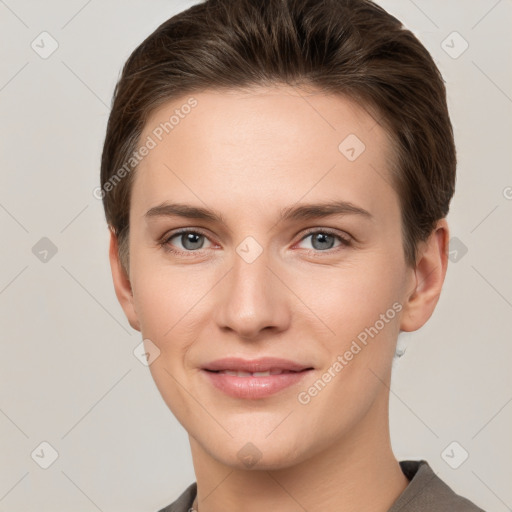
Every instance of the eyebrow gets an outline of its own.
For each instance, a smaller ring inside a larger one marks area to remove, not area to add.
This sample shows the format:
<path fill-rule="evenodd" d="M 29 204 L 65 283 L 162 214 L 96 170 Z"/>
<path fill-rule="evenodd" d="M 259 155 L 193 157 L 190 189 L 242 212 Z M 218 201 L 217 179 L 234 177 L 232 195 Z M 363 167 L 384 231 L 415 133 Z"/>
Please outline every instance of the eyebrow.
<path fill-rule="evenodd" d="M 336 215 L 359 215 L 368 219 L 373 219 L 372 214 L 366 210 L 349 202 L 343 201 L 329 201 L 331 202 L 305 204 L 283 208 L 280 213 L 278 222 L 287 221 L 307 220 L 326 217 Z M 151 208 L 145 214 L 145 218 L 160 217 L 180 217 L 198 220 L 202 220 L 226 224 L 225 219 L 221 213 L 214 210 L 181 203 L 171 203 L 166 202 Z"/>

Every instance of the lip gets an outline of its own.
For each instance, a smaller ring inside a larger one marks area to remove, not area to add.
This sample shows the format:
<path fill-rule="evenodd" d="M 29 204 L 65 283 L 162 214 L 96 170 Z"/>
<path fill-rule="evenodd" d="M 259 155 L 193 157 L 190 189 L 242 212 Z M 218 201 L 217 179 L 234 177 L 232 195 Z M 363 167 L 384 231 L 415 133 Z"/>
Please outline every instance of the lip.
<path fill-rule="evenodd" d="M 254 360 L 246 360 L 238 358 L 226 358 L 213 361 L 202 368 L 202 372 L 211 384 L 219 390 L 232 397 L 252 400 L 264 398 L 272 395 L 299 382 L 314 369 L 310 366 L 280 358 L 266 357 Z M 263 376 L 241 376 L 218 373 L 223 370 L 254 373 L 280 370 L 286 373 Z"/>
<path fill-rule="evenodd" d="M 202 369 L 213 371 L 231 370 L 231 371 L 260 372 L 276 369 L 292 371 L 298 372 L 307 369 L 312 368 L 311 365 L 303 364 L 294 361 L 281 358 L 271 357 L 266 357 L 250 360 L 234 357 L 228 357 L 226 358 L 219 359 L 205 365 Z"/>

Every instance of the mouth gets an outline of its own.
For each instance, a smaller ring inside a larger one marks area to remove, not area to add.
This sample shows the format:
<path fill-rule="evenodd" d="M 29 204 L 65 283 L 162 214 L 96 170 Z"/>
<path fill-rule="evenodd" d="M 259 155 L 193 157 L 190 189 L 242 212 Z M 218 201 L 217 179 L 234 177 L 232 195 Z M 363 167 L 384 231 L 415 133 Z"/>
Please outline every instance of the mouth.
<path fill-rule="evenodd" d="M 248 360 L 237 357 L 227 357 L 210 362 L 202 368 L 213 372 L 222 372 L 227 371 L 252 374 L 267 372 L 271 372 L 271 374 L 277 374 L 287 372 L 298 372 L 313 368 L 309 365 L 286 359 L 274 357 L 263 357 L 256 359 Z"/>
<path fill-rule="evenodd" d="M 202 373 L 206 376 L 207 380 L 216 389 L 234 398 L 255 400 L 264 398 L 297 384 L 314 370 L 313 367 L 289 360 L 273 358 L 263 358 L 256 360 L 244 360 L 237 358 L 225 358 L 211 363 L 202 368 Z"/>
<path fill-rule="evenodd" d="M 276 368 L 265 371 L 260 371 L 252 372 L 233 370 L 219 370 L 217 371 L 204 369 L 213 373 L 222 374 L 240 377 L 266 377 L 272 375 L 280 375 L 290 373 L 299 373 L 299 371 L 287 370 Z M 309 368 L 300 371 L 304 371 L 313 368 Z"/>

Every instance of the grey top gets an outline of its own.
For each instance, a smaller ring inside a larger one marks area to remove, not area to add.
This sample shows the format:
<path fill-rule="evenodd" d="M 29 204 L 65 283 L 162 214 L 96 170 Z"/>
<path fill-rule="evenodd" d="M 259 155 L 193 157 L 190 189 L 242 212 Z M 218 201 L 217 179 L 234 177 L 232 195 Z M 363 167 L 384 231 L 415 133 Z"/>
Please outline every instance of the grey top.
<path fill-rule="evenodd" d="M 469 500 L 457 494 L 435 474 L 426 460 L 412 461 L 414 460 L 399 461 L 401 469 L 410 482 L 406 488 L 387 512 L 486 512 Z M 158 512 L 188 512 L 191 507 L 196 496 L 197 488 L 197 483 L 193 482 L 180 496 L 177 500 Z"/>

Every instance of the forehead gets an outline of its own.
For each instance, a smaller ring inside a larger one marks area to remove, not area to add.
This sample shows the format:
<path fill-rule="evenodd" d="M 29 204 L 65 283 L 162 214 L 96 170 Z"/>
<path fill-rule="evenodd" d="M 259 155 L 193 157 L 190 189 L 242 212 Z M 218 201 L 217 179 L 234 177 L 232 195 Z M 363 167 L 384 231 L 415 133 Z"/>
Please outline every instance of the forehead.
<path fill-rule="evenodd" d="M 396 201 L 390 185 L 391 148 L 388 134 L 369 110 L 345 97 L 287 86 L 275 87 L 255 87 L 249 90 L 206 91 L 170 101 L 150 115 L 139 141 L 152 147 L 137 168 L 132 194 L 133 206 L 141 211 L 177 195 L 182 199 L 219 205 L 229 196 L 231 205 L 257 205 L 260 210 L 273 204 L 294 203 L 302 197 L 309 200 L 342 198 L 363 201 L 369 208 L 379 199 Z"/>

